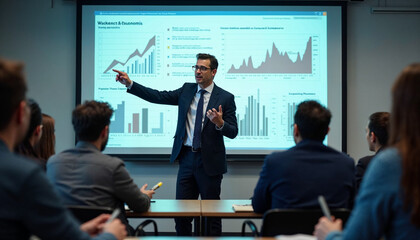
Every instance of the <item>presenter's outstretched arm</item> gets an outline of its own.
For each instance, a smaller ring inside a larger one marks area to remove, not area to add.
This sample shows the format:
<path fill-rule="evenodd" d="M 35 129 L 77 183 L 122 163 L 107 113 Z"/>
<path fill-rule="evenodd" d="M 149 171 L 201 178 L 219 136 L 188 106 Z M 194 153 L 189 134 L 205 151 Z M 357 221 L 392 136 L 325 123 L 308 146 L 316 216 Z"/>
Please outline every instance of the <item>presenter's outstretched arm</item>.
<path fill-rule="evenodd" d="M 112 69 L 114 72 L 119 73 L 116 76 L 116 81 L 117 81 L 126 86 L 127 87 L 131 85 L 132 84 L 132 80 L 129 77 L 127 73 L 123 72 L 118 70 Z"/>

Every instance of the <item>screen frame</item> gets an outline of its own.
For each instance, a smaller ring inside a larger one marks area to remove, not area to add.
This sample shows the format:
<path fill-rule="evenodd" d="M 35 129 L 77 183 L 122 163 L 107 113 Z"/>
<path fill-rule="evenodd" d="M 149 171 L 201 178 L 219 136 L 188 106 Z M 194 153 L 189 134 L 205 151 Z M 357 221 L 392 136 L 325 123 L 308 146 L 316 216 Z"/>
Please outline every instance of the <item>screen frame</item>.
<path fill-rule="evenodd" d="M 209 1 L 207 0 L 199 2 L 194 1 L 168 1 L 158 0 L 152 1 L 148 0 L 142 1 L 136 1 L 100 0 L 96 1 L 82 0 L 77 1 L 76 36 L 76 106 L 81 104 L 82 94 L 81 88 L 82 82 L 82 74 L 81 70 L 82 56 L 82 11 L 84 5 L 136 5 L 153 6 L 157 5 L 174 6 L 185 6 L 189 5 L 196 6 L 271 6 L 337 6 L 341 7 L 341 47 L 342 64 L 341 93 L 342 97 L 341 122 L 342 126 L 341 133 L 341 151 L 347 154 L 347 3 L 342 1 L 267 1 L 249 0 L 238 2 L 233 0 L 219 1 Z M 171 154 L 108 154 L 120 158 L 126 161 L 148 161 L 152 162 L 159 161 L 168 161 Z M 267 154 L 226 154 L 227 161 L 244 162 L 263 161 Z"/>

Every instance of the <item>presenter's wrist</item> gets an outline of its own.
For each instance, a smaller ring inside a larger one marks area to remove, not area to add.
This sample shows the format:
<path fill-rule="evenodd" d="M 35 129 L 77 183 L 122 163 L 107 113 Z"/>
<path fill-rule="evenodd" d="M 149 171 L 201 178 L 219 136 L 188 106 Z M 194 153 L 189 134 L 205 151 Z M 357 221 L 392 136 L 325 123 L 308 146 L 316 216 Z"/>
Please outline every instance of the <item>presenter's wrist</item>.
<path fill-rule="evenodd" d="M 216 128 L 219 130 L 221 130 L 222 129 L 224 125 L 224 121 L 222 120 L 223 121 L 219 124 L 216 124 Z"/>
<path fill-rule="evenodd" d="M 132 80 L 128 80 L 126 85 L 127 89 L 131 89 L 131 88 L 133 85 L 133 81 Z"/>

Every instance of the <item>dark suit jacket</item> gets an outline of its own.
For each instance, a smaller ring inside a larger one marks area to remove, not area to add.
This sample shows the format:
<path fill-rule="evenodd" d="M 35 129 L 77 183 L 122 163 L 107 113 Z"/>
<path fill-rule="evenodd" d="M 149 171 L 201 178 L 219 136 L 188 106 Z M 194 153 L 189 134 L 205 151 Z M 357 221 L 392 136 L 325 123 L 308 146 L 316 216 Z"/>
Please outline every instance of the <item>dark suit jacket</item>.
<path fill-rule="evenodd" d="M 91 239 L 87 233 L 81 231 L 78 222 L 62 204 L 59 198 L 55 193 L 53 187 L 47 179 L 43 170 L 32 160 L 26 159 L 11 153 L 2 140 L 0 140 L 0 227 L 0 239 L 29 239 L 30 234 L 34 234 L 43 239 L 73 239 L 78 240 L 87 239 Z M 115 240 L 114 236 L 108 233 L 104 233 L 93 239 L 102 239 Z"/>
<path fill-rule="evenodd" d="M 350 208 L 354 193 L 354 161 L 349 157 L 317 141 L 303 140 L 294 147 L 286 151 L 273 153 L 266 157 L 252 200 L 253 207 L 255 212 L 261 213 L 273 208 L 319 208 L 318 196 L 323 194 L 327 203 L 330 208 Z"/>
<path fill-rule="evenodd" d="M 360 185 L 361 183 L 366 170 L 371 161 L 382 149 L 381 147 L 375 154 L 376 155 L 366 156 L 358 160 L 356 167 L 356 171 L 355 175 L 356 179 L 356 194 L 360 188 Z"/>
<path fill-rule="evenodd" d="M 222 105 L 224 125 L 222 130 L 217 130 L 215 125 L 206 116 L 205 118 L 201 134 L 201 156 L 205 172 L 210 176 L 224 173 L 227 171 L 226 162 L 226 153 L 223 136 L 234 139 L 238 132 L 237 121 L 235 112 L 236 108 L 233 95 L 217 86 L 215 84 L 206 110 L 213 108 L 218 109 L 218 105 Z M 178 105 L 178 116 L 177 125 L 170 161 L 173 162 L 178 158 L 186 135 L 186 127 L 187 115 L 192 101 L 197 91 L 197 83 L 186 83 L 179 89 L 172 91 L 159 91 L 145 87 L 139 84 L 134 82 L 133 86 L 127 91 L 145 100 L 153 103 L 173 105 Z"/>

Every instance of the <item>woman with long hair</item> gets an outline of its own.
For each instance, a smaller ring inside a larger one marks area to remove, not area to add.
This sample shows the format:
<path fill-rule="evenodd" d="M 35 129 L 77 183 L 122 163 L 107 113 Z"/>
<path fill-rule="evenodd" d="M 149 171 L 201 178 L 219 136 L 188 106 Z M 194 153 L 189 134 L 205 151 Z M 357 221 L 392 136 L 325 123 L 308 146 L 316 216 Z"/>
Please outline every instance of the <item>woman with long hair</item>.
<path fill-rule="evenodd" d="M 50 156 L 54 155 L 55 153 L 55 120 L 51 116 L 46 114 L 42 114 L 42 120 L 43 132 L 41 137 L 39 141 L 35 146 L 34 149 L 38 157 L 44 164 L 45 165 Z"/>
<path fill-rule="evenodd" d="M 22 143 L 15 148 L 15 152 L 26 156 L 33 159 L 38 159 L 38 156 L 34 149 L 34 147 L 39 141 L 42 135 L 43 130 L 42 121 L 42 112 L 38 104 L 32 99 L 27 99 L 27 103 L 30 109 L 30 121 L 28 130 L 25 138 Z"/>
<path fill-rule="evenodd" d="M 392 87 L 392 101 L 391 124 L 389 144 L 389 148 L 376 156 L 367 170 L 366 177 L 362 182 L 361 187 L 355 206 L 343 232 L 341 219 L 330 221 L 325 216 L 321 218 L 315 228 L 314 234 L 320 239 L 379 239 L 384 236 L 387 240 L 392 239 L 420 239 L 420 93 L 420 62 L 408 66 L 401 73 Z"/>

